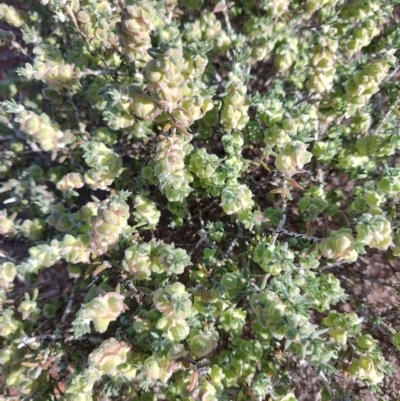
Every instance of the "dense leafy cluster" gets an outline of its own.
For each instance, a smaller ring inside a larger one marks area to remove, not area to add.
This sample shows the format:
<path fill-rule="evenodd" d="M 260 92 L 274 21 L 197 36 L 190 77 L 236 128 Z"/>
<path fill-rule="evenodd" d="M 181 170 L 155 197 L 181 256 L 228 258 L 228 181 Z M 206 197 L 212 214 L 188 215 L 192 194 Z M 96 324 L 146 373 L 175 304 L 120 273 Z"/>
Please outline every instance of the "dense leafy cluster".
<path fill-rule="evenodd" d="M 4 249 L 0 254 L 0 370 L 4 399 L 45 400 L 220 401 L 262 400 L 295 401 L 295 381 L 301 367 L 307 366 L 325 379 L 324 401 L 339 396 L 329 387 L 338 373 L 375 391 L 390 370 L 375 339 L 365 331 L 357 311 L 342 314 L 336 306 L 347 298 L 334 267 L 351 264 L 371 248 L 384 252 L 389 257 L 400 257 L 400 235 L 397 212 L 400 189 L 400 169 L 394 161 L 400 147 L 398 65 L 400 28 L 395 19 L 395 0 L 240 0 L 236 1 L 164 0 L 34 0 L 0 4 L 0 48 L 17 58 L 17 67 L 5 67 L 0 84 L 0 179 L 0 230 Z M 328 182 L 331 176 L 353 181 L 352 190 Z M 399 335 L 393 336 L 393 344 L 400 349 Z M 46 276 L 58 291 L 50 291 Z"/>

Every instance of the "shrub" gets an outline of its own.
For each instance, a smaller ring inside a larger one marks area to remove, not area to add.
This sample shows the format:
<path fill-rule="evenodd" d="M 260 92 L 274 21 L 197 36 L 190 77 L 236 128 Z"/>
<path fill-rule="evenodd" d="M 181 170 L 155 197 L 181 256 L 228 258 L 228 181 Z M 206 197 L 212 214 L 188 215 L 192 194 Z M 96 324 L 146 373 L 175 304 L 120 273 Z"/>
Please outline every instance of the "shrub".
<path fill-rule="evenodd" d="M 341 313 L 337 305 L 348 297 L 335 273 L 335 266 L 347 266 L 372 247 L 394 257 L 400 255 L 397 209 L 400 173 L 394 161 L 400 147 L 398 65 L 400 28 L 392 16 L 396 2 L 383 0 L 324 1 L 320 0 L 205 1 L 189 0 L 42 0 L 38 2 L 6 2 L 0 6 L 0 46 L 14 61 L 2 71 L 1 93 L 0 226 L 4 249 L 0 266 L 0 369 L 5 397 L 29 400 L 272 400 L 295 401 L 295 379 L 301 366 L 308 366 L 323 377 L 330 394 L 322 393 L 326 400 L 336 396 L 329 387 L 336 372 L 363 382 L 373 392 L 391 370 L 372 334 L 367 333 L 357 312 Z M 332 176 L 355 183 L 353 191 L 327 184 Z M 49 276 L 56 293 L 42 282 Z"/>

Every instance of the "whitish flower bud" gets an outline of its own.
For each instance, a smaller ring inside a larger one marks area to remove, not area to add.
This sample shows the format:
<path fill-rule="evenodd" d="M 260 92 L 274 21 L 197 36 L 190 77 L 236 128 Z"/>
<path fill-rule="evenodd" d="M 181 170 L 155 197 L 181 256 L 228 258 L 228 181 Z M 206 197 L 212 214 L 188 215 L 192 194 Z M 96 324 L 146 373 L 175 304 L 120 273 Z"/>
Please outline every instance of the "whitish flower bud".
<path fill-rule="evenodd" d="M 290 136 L 286 133 L 284 129 L 281 128 L 277 125 L 275 125 L 270 128 L 264 131 L 264 141 L 267 146 L 277 146 L 281 148 L 290 142 L 291 142 L 291 140 Z"/>
<path fill-rule="evenodd" d="M 66 232 L 71 231 L 74 225 L 73 214 L 67 209 L 66 209 L 62 203 L 58 203 L 51 206 L 50 209 L 50 214 L 47 220 L 48 224 L 53 227 L 57 230 L 62 232 Z"/>
<path fill-rule="evenodd" d="M 88 303 L 83 305 L 83 306 L 79 311 L 77 315 L 77 321 L 82 320 L 80 321 L 88 322 L 93 321 L 96 330 L 101 333 L 106 331 L 110 322 L 116 320 L 120 314 L 124 313 L 128 308 L 124 303 L 124 297 L 120 294 L 113 292 L 109 292 L 103 296 L 100 295 Z"/>
<path fill-rule="evenodd" d="M 65 401 L 93 401 L 92 392 L 93 387 L 95 383 L 99 378 L 98 375 L 97 370 L 91 369 L 87 369 L 82 373 L 73 375 L 71 379 L 69 380 L 68 385 L 64 394 Z"/>
<path fill-rule="evenodd" d="M 84 180 L 82 175 L 79 173 L 70 173 L 63 176 L 56 186 L 58 190 L 63 191 L 82 188 L 84 184 Z"/>
<path fill-rule="evenodd" d="M 134 216 L 140 223 L 148 225 L 154 229 L 157 225 L 161 216 L 161 212 L 157 208 L 156 204 L 152 201 L 146 197 L 142 195 L 136 195 L 134 198 L 134 205 L 135 209 Z"/>
<path fill-rule="evenodd" d="M 249 105 L 243 105 L 238 107 L 236 106 L 228 105 L 223 107 L 221 114 L 221 123 L 226 131 L 238 130 L 242 130 L 246 125 L 249 120 L 248 111 Z"/>
<path fill-rule="evenodd" d="M 241 75 L 234 72 L 228 74 L 229 80 L 226 86 L 227 93 L 223 100 L 223 105 L 221 113 L 221 123 L 226 131 L 239 130 L 243 129 L 249 120 L 249 117 L 247 113 L 249 106 L 246 101 L 245 95 L 247 91 L 247 87 L 243 83 Z"/>
<path fill-rule="evenodd" d="M 155 159 L 154 173 L 158 180 L 160 188 L 170 202 L 183 202 L 192 190 L 188 184 L 194 180 L 190 173 L 185 170 L 185 166 L 184 159 L 187 153 L 190 149 L 188 145 L 189 138 L 174 136 L 167 138 L 163 138 L 159 143 L 157 147 Z"/>
<path fill-rule="evenodd" d="M 206 113 L 213 108 L 213 104 L 210 98 L 199 95 L 193 94 L 192 97 L 188 98 L 182 100 L 177 108 L 172 112 L 172 116 L 174 120 L 178 124 L 183 127 L 190 126 L 195 121 L 201 118 Z"/>
<path fill-rule="evenodd" d="M 246 322 L 246 312 L 239 308 L 230 308 L 221 313 L 220 319 L 219 321 L 222 329 L 229 333 L 233 333 L 237 335 L 240 335 Z"/>
<path fill-rule="evenodd" d="M 151 59 L 147 51 L 151 46 L 151 41 L 150 34 L 155 28 L 159 18 L 158 13 L 151 2 L 144 1 L 140 1 L 133 4 L 129 4 L 123 12 L 122 15 L 122 28 L 119 33 L 122 46 L 122 52 L 129 61 L 134 61 L 139 68 L 143 68 L 147 62 Z"/>
<path fill-rule="evenodd" d="M 25 320 L 27 319 L 34 323 L 36 322 L 39 317 L 40 312 L 40 308 L 38 307 L 36 299 L 37 299 L 38 293 L 37 289 L 36 289 L 33 294 L 32 298 L 30 298 L 28 293 L 25 293 L 25 299 L 20 303 L 18 307 L 18 311 L 22 314 L 22 319 Z"/>
<path fill-rule="evenodd" d="M 307 145 L 299 141 L 294 141 L 294 142 L 286 144 L 278 155 L 275 160 L 275 165 L 278 170 L 286 176 L 290 177 L 299 172 L 303 169 L 304 165 L 310 162 L 313 154 L 307 151 Z"/>
<path fill-rule="evenodd" d="M 150 258 L 151 248 L 150 244 L 143 243 L 145 244 L 134 245 L 126 249 L 124 258 L 122 264 L 123 269 L 131 274 L 138 280 L 146 280 L 150 278 L 152 271 L 152 262 Z"/>
<path fill-rule="evenodd" d="M 0 363 L 3 366 L 9 363 L 15 356 L 18 351 L 16 347 L 17 346 L 10 345 L 12 346 L 4 346 L 0 351 Z"/>
<path fill-rule="evenodd" d="M 129 217 L 129 207 L 125 202 L 125 200 L 129 194 L 121 193 L 120 194 L 112 197 L 110 203 L 102 206 L 98 209 L 96 218 L 92 218 L 91 225 L 91 229 L 89 234 L 91 250 L 98 254 L 103 254 L 117 242 L 119 237 L 128 225 L 127 221 Z"/>
<path fill-rule="evenodd" d="M 210 375 L 210 379 L 212 383 L 216 388 L 221 389 L 223 388 L 223 381 L 225 378 L 224 370 L 220 367 L 214 364 L 213 364 L 211 368 L 211 370 L 209 374 Z"/>
<path fill-rule="evenodd" d="M 84 158 L 87 165 L 97 170 L 107 170 L 111 174 L 118 176 L 121 171 L 122 162 L 118 155 L 102 143 L 97 141 L 92 141 L 82 145 L 84 152 Z"/>
<path fill-rule="evenodd" d="M 225 213 L 229 215 L 245 211 L 250 209 L 253 207 L 254 203 L 252 199 L 253 194 L 247 186 L 242 184 L 229 184 L 225 187 L 224 187 L 221 193 L 221 205 Z"/>
<path fill-rule="evenodd" d="M 157 264 L 162 270 L 158 272 L 166 271 L 169 275 L 176 274 L 183 274 L 185 267 L 186 267 L 192 264 L 189 256 L 184 249 L 174 247 L 174 244 L 166 244 L 159 240 L 154 247 L 155 252 L 158 258 L 158 262 Z M 157 272 L 155 271 L 156 267 L 157 266 L 153 265 L 153 271 Z"/>
<path fill-rule="evenodd" d="M 260 265 L 263 270 L 270 274 L 275 275 L 279 274 L 283 270 L 287 270 L 293 268 L 294 253 L 288 249 L 287 244 L 279 245 L 271 245 L 267 246 L 264 244 L 260 244 L 255 248 L 254 253 L 253 260 Z"/>
<path fill-rule="evenodd" d="M 236 132 L 228 133 L 222 136 L 221 141 L 223 146 L 226 153 L 230 154 L 235 155 L 242 150 L 244 143 L 243 135 L 239 132 L 235 131 Z"/>
<path fill-rule="evenodd" d="M 328 238 L 324 239 L 319 246 L 321 252 L 323 256 L 327 258 L 334 259 L 338 261 L 343 260 L 343 259 L 351 262 L 357 259 L 358 255 L 355 249 L 355 241 L 350 229 L 339 229 L 341 230 L 331 232 Z"/>
<path fill-rule="evenodd" d="M 130 90 L 130 98 L 131 96 L 130 108 L 136 116 L 145 120 L 153 120 L 162 112 L 153 100 L 152 100 L 150 96 L 142 92 L 139 88 L 131 87 Z"/>
<path fill-rule="evenodd" d="M 357 241 L 358 241 L 371 247 L 383 250 L 387 250 L 392 243 L 392 230 L 390 221 L 384 217 L 380 215 L 373 216 L 369 214 L 365 214 L 360 218 L 360 223 L 356 226 L 357 236 Z"/>
<path fill-rule="evenodd" d="M 78 81 L 74 69 L 74 65 L 67 64 L 63 61 L 61 62 L 47 61 L 44 63 L 40 61 L 36 61 L 33 67 L 37 70 L 42 70 L 35 78 L 40 79 L 48 84 L 50 88 L 56 91 L 60 91 L 64 88 L 71 89 Z"/>
<path fill-rule="evenodd" d="M 214 350 L 218 343 L 218 336 L 217 332 L 211 333 L 199 332 L 198 334 L 190 335 L 188 342 L 191 352 L 199 358 L 204 357 L 208 355 Z"/>
<path fill-rule="evenodd" d="M 354 358 L 348 369 L 349 374 L 357 378 L 362 380 L 366 380 L 372 384 L 377 384 L 382 381 L 383 377 L 383 373 L 379 369 L 380 362 L 374 357 L 372 355 L 364 354 L 358 359 Z"/>
<path fill-rule="evenodd" d="M 173 370 L 169 369 L 170 365 L 170 360 L 165 357 L 151 356 L 145 360 L 143 364 L 142 371 L 142 375 L 143 379 L 150 383 L 156 383 L 158 380 L 165 384 L 173 374 Z"/>
<path fill-rule="evenodd" d="M 64 135 L 56 125 L 51 124 L 50 119 L 47 115 L 44 114 L 38 115 L 32 112 L 24 111 L 18 114 L 18 120 L 21 125 L 21 129 L 25 134 L 33 137 L 44 151 L 53 151 L 63 147 L 64 145 L 62 141 Z"/>
<path fill-rule="evenodd" d="M 281 121 L 283 117 L 283 106 L 282 102 L 275 98 L 267 99 L 261 107 L 260 106 L 261 111 L 260 118 L 263 123 L 270 126 L 277 123 Z"/>
<path fill-rule="evenodd" d="M 6 338 L 10 336 L 11 334 L 15 333 L 21 329 L 22 329 L 22 323 L 19 318 L 18 320 L 13 317 L 14 311 L 11 309 L 6 309 L 0 313 L 0 336 Z"/>
<path fill-rule="evenodd" d="M 357 111 L 355 115 L 353 117 L 351 121 L 351 125 L 352 129 L 356 132 L 363 133 L 363 134 L 367 133 L 371 126 L 372 122 L 372 117 L 370 113 L 363 113 L 359 111 Z"/>
<path fill-rule="evenodd" d="M 265 10 L 270 14 L 272 18 L 277 18 L 279 17 L 287 11 L 289 5 L 289 1 L 287 0 L 268 0 L 262 2 L 262 6 L 264 10 Z"/>
<path fill-rule="evenodd" d="M 53 240 L 49 245 L 45 244 L 36 246 L 29 249 L 29 257 L 28 262 L 31 262 L 32 272 L 40 268 L 45 267 L 50 267 L 52 266 L 61 259 L 60 249 L 60 245 L 57 240 Z"/>
<path fill-rule="evenodd" d="M 337 329 L 333 328 L 328 331 L 329 336 L 333 338 L 333 340 L 342 345 L 345 345 L 347 342 L 347 334 L 345 329 Z"/>
<path fill-rule="evenodd" d="M 296 58 L 296 54 L 298 53 L 299 49 L 298 39 L 289 39 L 285 44 L 278 47 L 275 53 L 275 57 L 274 62 L 275 67 L 279 72 L 284 73 L 289 70 Z"/>
<path fill-rule="evenodd" d="M 3 3 L 1 4 L 0 5 L 0 19 L 5 21 L 8 24 L 17 28 L 22 28 L 25 24 L 25 20 L 22 12 L 20 11 L 16 8 L 11 5 L 8 5 L 4 3 Z"/>
<path fill-rule="evenodd" d="M 198 150 L 197 150 L 191 154 L 189 166 L 189 170 L 195 174 L 200 178 L 208 178 L 212 177 L 215 171 L 219 164 L 219 159 L 216 155 L 208 154 L 206 150 L 203 148 Z"/>
<path fill-rule="evenodd" d="M 185 320 L 181 318 L 167 317 L 163 317 L 159 319 L 156 325 L 157 329 L 162 330 L 167 338 L 172 342 L 180 342 L 184 340 L 189 334 L 190 329 L 189 325 Z"/>
<path fill-rule="evenodd" d="M 83 236 L 79 236 L 76 238 L 73 236 L 68 234 L 64 236 L 63 240 L 60 244 L 61 251 L 61 255 L 66 261 L 74 264 L 81 263 L 89 263 L 90 259 L 89 238 Z"/>
<path fill-rule="evenodd" d="M 379 89 L 380 84 L 386 76 L 391 66 L 395 61 L 392 49 L 383 56 L 383 57 L 374 59 L 374 60 L 364 66 L 362 70 L 356 73 L 350 81 L 348 81 L 346 88 L 346 94 L 349 105 L 346 116 L 350 116 L 353 115 L 359 107 L 367 103 L 373 94 L 375 94 Z"/>
<path fill-rule="evenodd" d="M 185 291 L 185 286 L 177 281 L 176 283 L 169 285 L 162 289 L 157 290 L 154 294 L 153 301 L 156 309 L 168 316 L 174 316 L 178 318 L 182 318 L 187 317 L 190 313 L 192 305 L 190 298 L 191 295 Z"/>
<path fill-rule="evenodd" d="M 13 281 L 17 273 L 17 272 L 16 268 L 14 264 L 10 262 L 6 262 L 1 264 L 0 265 L 0 287 L 5 288 L 7 288 Z"/>
<path fill-rule="evenodd" d="M 121 341 L 117 341 L 115 338 L 111 338 L 104 341 L 98 348 L 91 352 L 88 358 L 88 364 L 99 371 L 101 375 L 118 375 L 118 367 L 123 364 L 127 361 L 127 356 L 130 351 L 130 349 L 128 345 Z"/>
<path fill-rule="evenodd" d="M 187 351 L 185 348 L 184 344 L 182 344 L 174 343 L 171 347 L 169 351 L 168 350 L 167 358 L 171 360 L 175 360 L 187 355 Z"/>
<path fill-rule="evenodd" d="M 8 218 L 6 212 L 0 211 L 0 235 L 2 235 L 6 236 L 11 234 L 15 231 L 13 219 Z"/>
<path fill-rule="evenodd" d="M 219 399 L 217 396 L 217 392 L 213 385 L 206 380 L 204 380 L 199 387 L 201 400 L 204 401 L 218 401 Z"/>
<path fill-rule="evenodd" d="M 134 317 L 136 318 L 132 325 L 132 326 L 136 333 L 141 334 L 143 333 L 147 333 L 151 331 L 152 325 L 150 321 L 150 320 L 137 317 L 138 318 Z"/>
<path fill-rule="evenodd" d="M 32 241 L 36 241 L 40 239 L 42 235 L 45 228 L 45 222 L 42 220 L 36 218 L 32 220 L 28 219 L 24 220 L 20 227 L 21 233 L 22 235 Z"/>

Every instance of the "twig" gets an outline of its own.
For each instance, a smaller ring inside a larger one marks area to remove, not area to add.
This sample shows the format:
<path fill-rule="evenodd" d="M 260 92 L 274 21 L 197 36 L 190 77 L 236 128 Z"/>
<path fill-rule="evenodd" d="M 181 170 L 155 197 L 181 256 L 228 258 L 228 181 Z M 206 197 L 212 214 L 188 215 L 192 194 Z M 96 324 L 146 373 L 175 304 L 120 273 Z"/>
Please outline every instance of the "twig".
<path fill-rule="evenodd" d="M 322 129 L 321 131 L 314 135 L 315 140 L 317 140 L 317 137 L 320 141 L 326 132 L 331 126 L 331 124 L 325 124 Z M 335 126 L 339 126 L 344 118 L 344 116 L 341 116 L 334 122 Z"/>
<path fill-rule="evenodd" d="M 264 290 L 266 287 L 268 280 L 270 276 L 270 274 L 265 274 L 264 273 L 263 278 L 260 284 L 259 288 L 260 290 Z"/>
<path fill-rule="evenodd" d="M 196 249 L 204 242 L 207 236 L 206 230 L 202 229 L 198 231 L 200 238 L 193 249 L 189 252 L 189 256 L 191 256 Z"/>
<path fill-rule="evenodd" d="M 78 122 L 79 124 L 80 120 L 80 115 L 79 110 L 76 105 L 74 101 L 71 93 L 68 93 L 68 100 L 72 107 L 74 111 L 74 114 L 75 118 Z"/>
<path fill-rule="evenodd" d="M 214 75 L 215 78 L 218 83 L 222 82 L 223 80 L 223 79 L 220 74 L 216 71 Z"/>
<path fill-rule="evenodd" d="M 70 294 L 67 305 L 65 309 L 61 318 L 61 323 L 63 324 L 65 321 L 68 315 L 71 311 L 74 298 L 78 282 L 75 278 L 75 280 L 73 286 L 73 288 Z"/>
<path fill-rule="evenodd" d="M 124 274 L 120 274 L 121 281 L 119 281 L 122 286 L 127 290 L 131 292 L 133 294 L 130 296 L 135 296 L 141 291 L 138 291 L 138 290 L 132 282 L 132 281 L 128 279 L 128 277 Z"/>
<path fill-rule="evenodd" d="M 10 135 L 6 136 L 4 136 L 0 138 L 0 142 L 6 141 L 14 139 L 14 137 Z"/>
<path fill-rule="evenodd" d="M 331 398 L 333 398 L 335 395 L 332 388 L 331 387 L 328 381 L 328 380 L 325 375 L 321 370 L 319 373 L 319 375 L 320 377 L 324 383 L 325 386 L 329 393 Z"/>
<path fill-rule="evenodd" d="M 234 33 L 232 26 L 229 17 L 228 11 L 228 7 L 226 3 L 226 0 L 221 0 L 221 3 L 223 7 L 222 12 L 224 16 L 225 23 L 226 23 L 227 29 L 231 35 L 232 34 Z"/>
<path fill-rule="evenodd" d="M 22 293 L 29 292 L 35 288 L 39 288 L 45 285 L 49 284 L 53 282 L 53 279 L 49 279 L 44 281 L 29 285 L 28 285 L 24 287 L 15 289 L 15 287 L 9 294 L 9 298 L 14 298 Z M 26 282 L 21 280 L 25 278 L 21 275 L 17 275 L 18 279 L 24 283 Z"/>
<path fill-rule="evenodd" d="M 221 12 L 223 13 L 224 18 L 227 30 L 231 38 L 233 38 L 235 34 L 235 33 L 232 27 L 231 22 L 229 18 L 229 9 L 227 3 L 226 5 L 226 0 L 221 0 L 214 9 L 214 13 Z M 233 58 L 230 50 L 227 50 L 227 55 L 230 60 Z"/>
<path fill-rule="evenodd" d="M 341 261 L 333 263 L 327 263 L 327 264 L 322 266 L 319 268 L 317 269 L 320 271 L 326 270 L 332 268 L 338 267 L 342 265 L 350 262 L 344 260 L 342 261 Z"/>
<path fill-rule="evenodd" d="M 14 48 L 19 51 L 25 56 L 30 60 L 28 61 L 33 61 L 29 54 L 28 54 L 27 50 L 22 47 L 18 42 L 14 41 L 12 43 L 12 48 Z"/>
<path fill-rule="evenodd" d="M 202 244 L 200 243 L 206 242 L 206 244 L 217 250 L 222 254 L 224 254 L 224 252 L 212 241 L 208 238 L 208 232 L 203 229 L 199 229 L 198 234 L 200 237 L 199 241 L 197 243 L 191 252 L 189 252 L 189 256 L 191 256 L 194 251 Z"/>
<path fill-rule="evenodd" d="M 394 109 L 396 108 L 396 106 L 400 101 L 400 99 L 398 99 L 389 109 L 381 121 L 376 128 L 374 132 L 375 134 L 379 132 L 384 124 L 392 114 Z"/>
<path fill-rule="evenodd" d="M 283 229 L 278 232 L 278 236 L 280 234 L 288 235 L 287 236 L 295 238 L 300 238 L 308 241 L 315 242 L 320 242 L 321 240 L 322 239 L 314 236 L 307 236 L 309 235 L 294 232 L 284 229 Z M 275 232 L 275 230 L 271 229 L 269 229 L 270 231 Z"/>
<path fill-rule="evenodd" d="M 330 384 L 327 378 L 323 372 L 321 371 L 319 371 L 318 375 L 322 380 L 329 394 L 332 399 L 335 397 L 335 393 Z M 301 360 L 300 363 L 300 367 L 310 367 L 310 368 L 315 370 L 315 368 L 305 360 Z"/>
<path fill-rule="evenodd" d="M 85 70 L 80 72 L 75 76 L 79 79 L 88 76 L 92 76 L 109 75 L 111 71 L 107 70 L 93 70 L 87 69 Z M 129 76 L 129 73 L 125 72 L 115 72 L 120 76 Z M 136 74 L 137 78 L 143 77 L 142 74 Z"/>
<path fill-rule="evenodd" d="M 383 334 L 391 339 L 392 337 L 396 332 L 396 330 L 395 330 L 387 324 L 382 321 L 379 323 L 374 322 L 374 319 L 373 319 L 365 308 L 361 308 L 360 313 L 361 317 L 362 315 L 363 322 L 367 322 L 371 324 L 375 327 Z"/>
<path fill-rule="evenodd" d="M 75 28 L 80 35 L 84 41 L 86 45 L 89 52 L 90 52 L 91 47 L 86 34 L 84 34 L 80 28 L 74 13 L 73 12 L 70 5 L 66 5 L 65 8 L 70 19 Z M 109 73 L 111 73 L 104 57 L 101 53 L 99 56 L 105 68 L 109 70 Z"/>
<path fill-rule="evenodd" d="M 387 120 L 393 112 L 393 110 L 400 101 L 400 100 L 396 100 L 396 101 L 389 109 L 386 113 L 385 115 L 374 131 L 375 134 L 379 132 L 383 125 Z M 387 82 L 391 80 L 391 79 L 398 71 L 400 67 L 400 65 L 399 64 L 387 78 L 385 81 Z"/>
<path fill-rule="evenodd" d="M 396 67 L 388 77 L 386 80 L 386 81 L 390 81 L 393 76 L 399 71 L 400 65 L 397 65 Z"/>
<path fill-rule="evenodd" d="M 277 227 L 274 231 L 274 233 L 271 240 L 271 244 L 274 245 L 280 232 L 282 232 L 284 224 L 285 224 L 287 216 L 286 212 L 287 210 L 287 201 L 286 194 L 285 192 L 283 198 L 282 213 L 280 222 L 279 222 Z M 286 192 L 287 188 L 287 182 L 288 181 L 284 180 L 283 185 L 283 187 L 285 191 Z"/>
<path fill-rule="evenodd" d="M 199 241 L 198 241 L 193 249 L 189 252 L 189 256 L 191 256 L 196 249 L 204 242 L 205 242 L 209 245 L 223 254 L 225 253 L 212 241 L 208 238 L 208 233 L 205 229 L 204 226 L 205 228 L 204 222 L 202 216 L 202 212 L 200 209 L 199 205 L 197 203 L 198 213 L 197 215 L 192 217 L 198 217 L 201 227 L 202 227 L 197 233 L 200 237 Z M 213 203 L 210 203 L 207 207 L 202 210 L 205 211 L 212 207 Z"/>
<path fill-rule="evenodd" d="M 239 239 L 239 238 L 243 238 L 243 228 L 240 222 L 237 222 L 238 230 L 236 237 L 233 239 L 231 243 L 227 249 L 225 253 L 225 256 L 229 256 L 231 254 Z"/>
<path fill-rule="evenodd" d="M 17 260 L 9 255 L 4 251 L 0 249 L 0 258 L 3 258 L 11 262 L 16 263 L 17 261 Z"/>
<path fill-rule="evenodd" d="M 70 19 L 78 33 L 81 35 L 88 47 L 88 49 L 90 48 L 89 44 L 87 40 L 87 36 L 80 30 L 77 20 L 70 6 L 66 4 L 65 8 Z"/>
<path fill-rule="evenodd" d="M 304 234 L 294 232 L 284 229 L 283 226 L 285 224 L 287 216 L 286 212 L 287 208 L 287 203 L 286 196 L 283 200 L 282 213 L 281 219 L 276 229 L 275 230 L 271 229 L 268 229 L 273 232 L 272 241 L 271 239 L 271 244 L 274 245 L 277 238 L 279 234 L 283 234 L 288 236 L 290 237 L 299 238 L 310 241 L 314 242 L 318 242 L 322 240 L 321 239 L 317 237 L 311 236 Z M 284 183 L 284 188 L 288 187 L 287 186 L 286 180 Z"/>
<path fill-rule="evenodd" d="M 29 347 L 29 345 L 33 344 L 39 341 L 52 341 L 63 340 L 64 342 L 85 341 L 89 341 L 93 343 L 101 343 L 103 340 L 103 338 L 91 336 L 83 336 L 78 338 L 73 335 L 64 336 L 60 335 L 52 334 L 44 334 L 46 335 L 41 335 L 30 337 L 22 337 L 20 342 L 17 347 L 18 348 Z"/>

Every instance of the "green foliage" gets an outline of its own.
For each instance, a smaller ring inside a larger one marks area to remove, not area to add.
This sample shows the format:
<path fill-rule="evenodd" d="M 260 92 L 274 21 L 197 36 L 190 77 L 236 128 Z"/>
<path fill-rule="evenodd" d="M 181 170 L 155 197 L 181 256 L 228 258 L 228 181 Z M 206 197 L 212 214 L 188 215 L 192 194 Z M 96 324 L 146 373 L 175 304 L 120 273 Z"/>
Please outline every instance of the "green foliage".
<path fill-rule="evenodd" d="M 14 66 L 2 68 L 0 119 L 0 233 L 5 248 L 0 253 L 0 373 L 5 399 L 44 400 L 162 400 L 203 401 L 256 400 L 295 401 L 296 374 L 306 364 L 331 383 L 339 372 L 376 390 L 391 370 L 375 340 L 355 311 L 340 314 L 339 307 L 348 295 L 340 283 L 348 265 L 373 248 L 392 258 L 400 256 L 400 233 L 397 217 L 400 186 L 400 169 L 394 161 L 400 147 L 398 66 L 399 28 L 391 17 L 396 2 L 368 0 L 272 0 L 208 1 L 188 0 L 87 0 L 24 2 L 0 5 L 0 50 L 18 56 Z M 390 329 L 394 346 L 400 349 L 400 334 Z M 351 191 L 338 178 L 352 181 Z M 338 264 L 345 265 L 340 276 L 335 276 Z"/>

